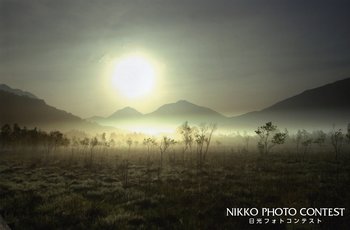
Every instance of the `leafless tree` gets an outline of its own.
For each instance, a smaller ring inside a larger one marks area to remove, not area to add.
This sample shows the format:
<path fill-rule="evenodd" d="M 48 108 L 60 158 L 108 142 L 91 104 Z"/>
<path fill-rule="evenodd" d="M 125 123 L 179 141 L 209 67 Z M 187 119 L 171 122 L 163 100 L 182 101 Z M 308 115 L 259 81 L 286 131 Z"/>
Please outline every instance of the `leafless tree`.
<path fill-rule="evenodd" d="M 95 137 L 91 139 L 90 142 L 90 161 L 89 163 L 91 167 L 93 160 L 93 150 L 99 143 L 97 137 Z"/>
<path fill-rule="evenodd" d="M 327 137 L 326 132 L 325 134 L 322 130 L 318 130 L 313 132 L 314 139 L 313 143 L 317 144 L 317 145 L 321 146 L 325 143 L 326 139 L 326 135 Z"/>
<path fill-rule="evenodd" d="M 151 148 L 157 145 L 157 143 L 155 139 L 156 138 L 150 137 L 148 138 L 144 138 L 143 142 L 143 146 L 144 144 L 147 148 L 147 162 L 149 162 L 150 156 L 150 152 Z"/>
<path fill-rule="evenodd" d="M 164 154 L 170 146 L 176 144 L 176 141 L 175 140 L 165 136 L 164 135 L 160 143 L 159 147 L 161 156 L 160 157 L 160 168 L 162 168 L 163 164 L 163 156 Z"/>
<path fill-rule="evenodd" d="M 156 146 L 157 144 L 155 138 L 145 138 L 143 141 L 143 143 L 147 148 L 148 155 L 150 152 L 150 150 L 152 146 Z"/>
<path fill-rule="evenodd" d="M 341 129 L 335 130 L 333 126 L 333 129 L 330 135 L 331 139 L 331 143 L 334 149 L 335 155 L 336 160 L 338 160 L 338 155 L 340 154 L 344 137 L 343 133 L 342 133 Z"/>
<path fill-rule="evenodd" d="M 182 138 L 183 143 L 184 145 L 182 150 L 182 154 L 183 162 L 185 159 L 185 153 L 188 149 L 191 153 L 192 151 L 192 147 L 194 139 L 193 135 L 194 131 L 194 128 L 190 127 L 190 126 L 187 121 L 181 125 L 178 129 L 178 131 L 180 134 Z"/>
<path fill-rule="evenodd" d="M 298 130 L 297 135 L 296 133 L 297 147 L 297 153 L 300 153 L 300 149 L 299 147 L 301 143 L 302 149 L 303 147 L 302 152 L 303 156 L 305 157 L 305 156 L 310 149 L 313 142 L 313 138 L 312 138 L 310 133 L 304 129 L 302 130 Z"/>
<path fill-rule="evenodd" d="M 126 141 L 127 146 L 128 144 L 128 153 L 130 153 L 131 146 L 133 143 L 132 139 L 129 137 Z"/>
<path fill-rule="evenodd" d="M 195 140 L 197 144 L 197 151 L 199 167 L 201 170 L 204 161 L 205 161 L 207 153 L 208 152 L 212 137 L 213 134 L 217 128 L 217 125 L 213 123 L 208 125 L 209 124 L 201 123 L 195 135 Z"/>

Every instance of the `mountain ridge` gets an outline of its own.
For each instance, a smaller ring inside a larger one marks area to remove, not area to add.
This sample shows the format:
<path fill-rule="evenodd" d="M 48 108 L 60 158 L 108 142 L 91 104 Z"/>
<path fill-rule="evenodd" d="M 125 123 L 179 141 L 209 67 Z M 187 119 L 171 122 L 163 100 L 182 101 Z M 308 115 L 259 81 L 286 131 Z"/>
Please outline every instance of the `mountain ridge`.
<path fill-rule="evenodd" d="M 346 98 L 350 98 L 350 90 L 348 90 L 350 86 L 350 78 L 346 78 L 341 80 L 326 84 L 319 87 L 314 88 L 306 90 L 294 96 L 287 98 L 276 103 L 262 110 L 262 111 L 266 110 L 266 111 L 274 109 L 287 109 L 286 106 L 292 106 L 298 104 L 299 109 L 307 109 L 314 108 L 321 105 L 324 108 L 341 108 L 348 107 L 350 103 L 346 103 Z"/>
<path fill-rule="evenodd" d="M 259 111 L 254 111 L 234 117 L 227 117 L 214 110 L 204 106 L 200 106 L 183 99 L 172 103 L 168 103 L 160 106 L 152 112 L 143 114 L 133 108 L 128 106 L 118 110 L 106 117 L 101 117 L 97 116 L 84 120 L 79 117 L 48 105 L 41 99 L 28 97 L 28 95 L 18 95 L 18 93 L 26 92 L 21 90 L 12 92 L 8 92 L 0 89 L 0 104 L 2 108 L 7 108 L 1 115 L 0 122 L 13 120 L 19 122 L 23 121 L 27 122 L 27 118 L 37 119 L 37 123 L 44 122 L 48 123 L 56 121 L 69 122 L 81 122 L 92 121 L 98 124 L 117 127 L 125 125 L 140 126 L 145 124 L 149 126 L 166 125 L 179 125 L 185 121 L 195 124 L 213 122 L 229 129 L 236 128 L 254 128 L 269 121 L 285 126 L 306 128 L 311 127 L 321 127 L 327 125 L 338 124 L 343 125 L 347 122 L 350 122 L 350 103 L 348 99 L 350 96 L 350 77 L 342 80 L 334 82 L 310 89 L 305 90 L 300 93 L 277 102 Z M 43 117 L 36 111 L 37 109 L 44 114 L 51 114 L 51 119 Z M 14 118 L 24 114 L 26 115 L 17 120 Z M 12 114 L 6 110 L 13 111 Z M 3 118 L 7 116 L 7 120 Z"/>
<path fill-rule="evenodd" d="M 182 99 L 172 103 L 168 103 L 161 106 L 156 109 L 152 112 L 144 114 L 140 113 L 136 109 L 129 107 L 125 107 L 113 113 L 109 116 L 105 117 L 101 117 L 97 116 L 89 118 L 89 120 L 105 125 L 118 125 L 123 126 L 127 123 L 130 125 L 145 123 L 155 125 L 172 123 L 174 125 L 186 121 L 190 121 L 193 123 L 218 122 L 222 123 L 226 122 L 229 118 L 207 107 L 197 105 L 186 100 Z"/>
<path fill-rule="evenodd" d="M 197 115 L 201 113 L 204 114 L 214 116 L 225 117 L 225 116 L 207 107 L 197 105 L 186 100 L 181 99 L 183 100 L 179 100 L 174 103 L 168 103 L 161 106 L 153 112 L 146 114 L 148 116 L 169 116 L 187 114 L 192 114 Z"/>
<path fill-rule="evenodd" d="M 39 99 L 38 97 L 33 94 L 29 92 L 18 89 L 16 89 L 12 88 L 5 84 L 0 84 L 0 91 L 3 91 L 15 94 L 19 96 L 25 96 L 35 99 Z"/>
<path fill-rule="evenodd" d="M 121 117 L 133 117 L 140 116 L 144 115 L 135 109 L 129 106 L 128 106 L 116 111 L 106 118 L 111 119 L 115 119 Z"/>
<path fill-rule="evenodd" d="M 328 129 L 335 125 L 341 127 L 350 122 L 350 103 L 348 99 L 350 96 L 350 78 L 346 78 L 341 80 L 310 89 L 305 90 L 300 93 L 277 102 L 259 111 L 249 112 L 245 114 L 237 116 L 231 118 L 232 123 L 239 127 L 257 127 L 258 125 L 268 121 L 272 121 L 279 124 L 297 129 L 305 128 L 306 129 L 313 129 L 317 127 L 320 129 Z"/>
<path fill-rule="evenodd" d="M 30 127 L 37 127 L 49 130 L 58 130 L 65 131 L 74 129 L 93 130 L 103 129 L 100 125 L 89 122 L 75 115 L 47 104 L 44 100 L 36 98 L 29 97 L 26 95 L 19 95 L 15 93 L 2 90 L 0 90 L 0 106 L 2 109 L 0 115 L 0 125 L 17 123 L 17 124 Z"/>

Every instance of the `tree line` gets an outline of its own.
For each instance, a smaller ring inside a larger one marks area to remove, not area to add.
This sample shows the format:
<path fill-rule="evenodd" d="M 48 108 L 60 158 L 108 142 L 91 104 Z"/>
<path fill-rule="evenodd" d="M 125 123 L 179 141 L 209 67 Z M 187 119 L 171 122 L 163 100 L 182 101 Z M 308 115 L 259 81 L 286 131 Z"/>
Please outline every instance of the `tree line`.
<path fill-rule="evenodd" d="M 40 130 L 36 128 L 29 129 L 26 127 L 21 127 L 17 124 L 10 125 L 6 124 L 1 127 L 0 138 L 0 145 L 2 148 L 15 147 L 26 146 L 30 146 L 34 148 L 40 146 L 44 146 L 48 152 L 61 146 L 67 146 L 70 144 L 70 140 L 66 137 L 59 131 L 53 131 L 47 132 Z"/>
<path fill-rule="evenodd" d="M 82 139 L 73 138 L 69 139 L 61 131 L 53 131 L 47 132 L 34 128 L 30 129 L 25 127 L 21 127 L 17 124 L 10 125 L 6 124 L 1 127 L 0 138 L 0 146 L 2 149 L 11 147 L 30 146 L 34 147 L 44 146 L 47 152 L 54 150 L 59 147 L 66 146 L 70 146 L 74 147 L 81 146 L 85 148 L 90 148 L 91 153 L 95 146 L 113 147 L 117 144 L 112 137 L 108 140 L 105 133 L 101 135 L 90 138 L 86 137 Z M 177 131 L 181 139 L 177 141 L 165 135 L 159 140 L 153 137 L 144 138 L 142 143 L 146 148 L 149 156 L 151 149 L 158 148 L 162 160 L 163 156 L 172 145 L 181 144 L 181 151 L 184 160 L 186 152 L 196 152 L 200 165 L 205 161 L 211 142 L 213 134 L 217 129 L 217 124 L 202 124 L 198 126 L 190 126 L 187 121 L 178 127 Z M 312 133 L 305 130 L 298 130 L 293 140 L 296 144 L 296 152 L 305 155 L 310 149 L 312 144 L 316 144 L 320 146 L 324 145 L 328 136 L 337 159 L 345 142 L 350 142 L 350 123 L 345 133 L 340 129 L 334 129 L 328 134 L 320 130 Z M 258 138 L 257 145 L 257 150 L 263 155 L 267 155 L 275 146 L 284 144 L 288 136 L 287 128 L 283 131 L 279 131 L 278 127 L 271 122 L 268 122 L 254 130 Z M 133 143 L 135 146 L 138 141 L 133 140 L 129 137 L 125 142 L 128 147 L 128 153 Z"/>

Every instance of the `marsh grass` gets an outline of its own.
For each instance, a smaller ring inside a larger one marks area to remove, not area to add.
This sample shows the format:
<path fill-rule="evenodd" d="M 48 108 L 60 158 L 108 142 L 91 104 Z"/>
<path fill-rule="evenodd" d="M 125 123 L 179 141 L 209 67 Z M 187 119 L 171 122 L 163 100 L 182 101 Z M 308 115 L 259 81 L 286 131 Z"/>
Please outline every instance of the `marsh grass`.
<path fill-rule="evenodd" d="M 217 152 L 210 154 L 200 169 L 196 166 L 193 159 L 184 160 L 179 156 L 179 161 L 168 159 L 160 171 L 156 153 L 151 155 L 151 160 L 147 159 L 147 154 L 141 151 L 133 153 L 123 152 L 95 152 L 93 165 L 84 163 L 84 155 L 61 149 L 47 156 L 39 152 L 20 151 L 16 152 L 1 152 L 0 165 L 0 213 L 12 229 L 234 229 L 246 229 L 254 227 L 249 225 L 247 218 L 226 217 L 226 207 L 350 207 L 350 156 L 343 154 L 341 160 L 335 161 L 332 153 L 318 153 L 308 154 L 302 161 L 292 154 L 275 152 L 263 157 L 258 153 Z M 314 229 L 346 229 L 350 222 L 349 215 L 345 217 L 326 218 L 321 225 L 311 227 Z M 286 225 L 278 225 L 279 229 L 292 229 Z M 296 229 L 304 229 L 309 227 L 295 225 Z M 272 228 L 267 224 L 265 228 Z"/>

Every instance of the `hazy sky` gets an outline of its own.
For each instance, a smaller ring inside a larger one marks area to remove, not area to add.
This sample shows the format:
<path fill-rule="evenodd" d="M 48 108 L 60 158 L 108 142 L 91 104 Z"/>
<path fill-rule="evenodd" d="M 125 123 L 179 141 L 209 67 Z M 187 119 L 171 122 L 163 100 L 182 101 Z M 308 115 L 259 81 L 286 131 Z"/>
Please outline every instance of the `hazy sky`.
<path fill-rule="evenodd" d="M 243 0 L 239 1 L 229 0 L 120 0 L 101 1 L 75 0 L 0 0 L 0 82 L 10 86 L 30 91 L 51 105 L 83 117 L 95 115 L 108 115 L 116 110 L 128 105 L 142 112 L 150 112 L 163 104 L 183 99 L 212 108 L 226 115 L 234 115 L 264 108 L 280 100 L 301 92 L 306 89 L 315 87 L 350 76 L 350 1 L 294 0 Z M 156 87 L 153 94 L 136 100 L 125 100 L 109 85 L 111 64 L 115 59 L 133 52 L 141 52 L 156 62 L 161 70 L 158 74 Z"/>

